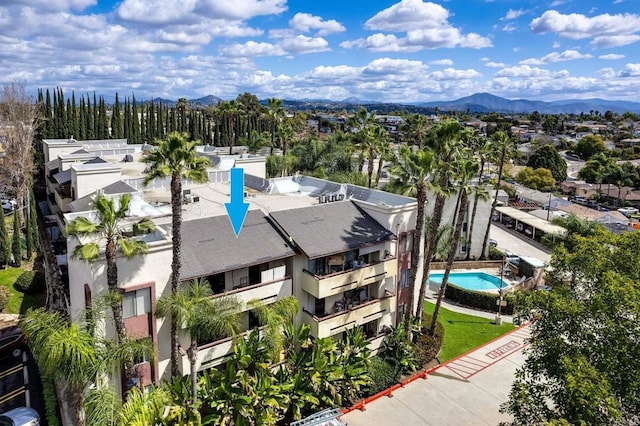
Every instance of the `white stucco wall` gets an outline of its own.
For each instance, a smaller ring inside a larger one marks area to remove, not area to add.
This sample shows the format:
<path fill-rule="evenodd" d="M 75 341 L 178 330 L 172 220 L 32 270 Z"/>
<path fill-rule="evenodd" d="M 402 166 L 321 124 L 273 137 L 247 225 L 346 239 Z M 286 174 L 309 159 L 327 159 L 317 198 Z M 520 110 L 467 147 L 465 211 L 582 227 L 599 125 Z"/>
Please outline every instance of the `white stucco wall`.
<path fill-rule="evenodd" d="M 74 191 L 74 199 L 78 199 L 83 197 L 107 186 L 121 179 L 121 170 L 117 165 L 105 164 L 98 167 L 87 168 L 76 165 L 71 165 L 71 185 Z"/>

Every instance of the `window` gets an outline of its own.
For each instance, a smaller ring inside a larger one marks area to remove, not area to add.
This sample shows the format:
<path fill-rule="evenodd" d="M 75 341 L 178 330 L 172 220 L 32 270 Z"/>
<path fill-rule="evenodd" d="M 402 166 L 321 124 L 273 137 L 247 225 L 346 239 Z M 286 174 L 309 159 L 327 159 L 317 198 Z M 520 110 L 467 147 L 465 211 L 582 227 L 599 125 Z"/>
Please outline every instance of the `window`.
<path fill-rule="evenodd" d="M 139 290 L 127 292 L 124 293 L 122 302 L 123 308 L 123 318 L 128 318 L 146 314 L 151 312 L 150 288 L 144 288 Z"/>
<path fill-rule="evenodd" d="M 413 234 L 402 234 L 400 238 L 399 244 L 401 253 L 406 253 L 411 252 L 413 243 Z"/>
<path fill-rule="evenodd" d="M 410 277 L 410 269 L 403 269 L 401 270 L 400 283 L 400 289 L 409 287 Z"/>

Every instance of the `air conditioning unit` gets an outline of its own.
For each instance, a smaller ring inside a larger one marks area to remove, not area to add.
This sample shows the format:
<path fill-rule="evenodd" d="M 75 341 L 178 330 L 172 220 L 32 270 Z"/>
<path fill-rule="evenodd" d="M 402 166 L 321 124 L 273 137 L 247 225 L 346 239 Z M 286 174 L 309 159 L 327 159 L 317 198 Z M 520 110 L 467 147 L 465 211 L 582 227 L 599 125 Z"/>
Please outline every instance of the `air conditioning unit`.
<path fill-rule="evenodd" d="M 183 204 L 189 204 L 193 202 L 194 202 L 194 196 L 190 194 L 186 194 L 183 198 Z"/>

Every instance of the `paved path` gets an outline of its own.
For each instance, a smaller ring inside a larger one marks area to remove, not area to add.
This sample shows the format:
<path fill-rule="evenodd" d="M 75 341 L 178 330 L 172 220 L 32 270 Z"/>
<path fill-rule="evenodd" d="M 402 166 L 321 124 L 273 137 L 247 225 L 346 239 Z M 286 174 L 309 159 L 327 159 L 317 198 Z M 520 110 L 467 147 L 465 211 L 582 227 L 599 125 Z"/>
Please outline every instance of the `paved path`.
<path fill-rule="evenodd" d="M 526 346 L 530 331 L 528 326 L 523 326 L 458 358 L 445 363 L 429 374 L 427 380 L 419 379 L 394 392 L 392 397 L 383 397 L 367 404 L 365 411 L 355 410 L 342 416 L 342 420 L 350 426 L 370 425 L 389 426 L 400 424 L 404 426 L 448 426 L 471 425 L 494 426 L 503 421 L 509 421 L 509 416 L 499 413 L 499 406 L 507 400 L 516 369 L 524 363 L 525 357 L 523 350 Z"/>
<path fill-rule="evenodd" d="M 537 248 L 525 241 L 513 235 L 507 231 L 492 224 L 490 231 L 490 238 L 496 240 L 498 244 L 497 248 L 501 250 L 507 250 L 519 256 L 532 257 L 544 262 L 549 262 L 551 255 Z"/>

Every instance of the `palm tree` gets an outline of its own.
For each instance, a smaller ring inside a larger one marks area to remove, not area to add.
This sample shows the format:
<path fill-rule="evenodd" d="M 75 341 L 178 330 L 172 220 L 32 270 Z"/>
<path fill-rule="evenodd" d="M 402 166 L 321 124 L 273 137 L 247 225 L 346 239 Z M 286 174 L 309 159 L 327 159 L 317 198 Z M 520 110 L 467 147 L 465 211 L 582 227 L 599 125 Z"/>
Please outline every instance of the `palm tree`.
<path fill-rule="evenodd" d="M 462 158 L 455 162 L 453 166 L 458 179 L 459 201 L 456 222 L 453 236 L 442 281 L 435 306 L 431 324 L 429 328 L 429 334 L 434 335 L 440 308 L 446 290 L 448 279 L 460 241 L 463 225 L 468 207 L 468 200 L 469 194 L 473 191 L 473 187 L 469 183 L 472 178 L 476 175 L 479 169 L 479 165 L 476 158 L 467 153 L 466 158 Z"/>
<path fill-rule="evenodd" d="M 416 316 L 418 324 L 422 324 L 424 306 L 423 302 L 425 297 L 431 260 L 437 248 L 437 240 L 446 200 L 451 194 L 450 180 L 451 162 L 455 159 L 463 139 L 469 136 L 457 121 L 451 120 L 437 124 L 430 133 L 426 144 L 434 150 L 437 162 L 437 175 L 431 182 L 430 187 L 436 196 L 430 224 L 424 243 L 423 274 L 419 295 L 419 302 L 416 308 Z"/>
<path fill-rule="evenodd" d="M 388 133 L 385 132 L 384 136 L 380 140 L 377 149 L 379 161 L 376 173 L 375 186 L 377 187 L 381 178 L 384 165 L 385 161 L 394 161 L 395 157 L 393 150 L 389 142 L 389 138 Z"/>
<path fill-rule="evenodd" d="M 281 118 L 284 113 L 284 109 L 282 107 L 282 100 L 275 98 L 267 98 L 267 112 L 270 119 L 271 125 L 271 143 L 272 149 L 276 146 L 275 139 L 276 141 L 277 125 L 278 122 Z"/>
<path fill-rule="evenodd" d="M 411 140 L 419 147 L 417 148 L 422 149 L 423 139 L 428 127 L 428 120 L 426 116 L 418 113 L 415 113 L 408 116 L 406 120 L 401 127 L 407 134 L 410 140 Z"/>
<path fill-rule="evenodd" d="M 232 155 L 232 150 L 236 140 L 237 136 L 236 128 L 237 116 L 241 113 L 242 109 L 242 105 L 235 100 L 231 100 L 229 101 L 224 101 L 219 103 L 218 107 L 219 109 L 227 119 L 228 129 L 229 133 L 228 137 L 229 147 L 229 155 Z"/>
<path fill-rule="evenodd" d="M 427 187 L 432 179 L 435 164 L 433 153 L 427 149 L 421 149 L 414 153 L 411 148 L 404 145 L 399 150 L 397 161 L 392 172 L 396 177 L 392 185 L 405 195 L 415 196 L 417 200 L 417 211 L 411 258 L 411 263 L 409 289 L 409 306 L 406 311 L 405 324 L 407 334 L 411 339 L 411 327 L 413 312 L 415 285 L 417 276 L 420 251 L 420 244 L 425 218 L 425 208 Z"/>
<path fill-rule="evenodd" d="M 108 289 L 111 294 L 110 301 L 118 340 L 122 341 L 127 337 L 122 312 L 122 305 L 118 285 L 118 276 L 117 257 L 119 253 L 129 258 L 146 253 L 148 249 L 146 243 L 136 238 L 125 235 L 125 222 L 131 198 L 130 194 L 122 194 L 119 199 L 119 207 L 115 207 L 115 200 L 99 194 L 93 202 L 94 214 L 89 218 L 83 216 L 70 221 L 66 229 L 68 235 L 75 236 L 80 239 L 93 238 L 91 242 L 81 242 L 75 246 L 72 256 L 92 263 L 99 259 L 103 243 L 106 264 Z M 155 225 L 150 219 L 146 218 L 133 224 L 133 235 L 155 231 Z"/>
<path fill-rule="evenodd" d="M 191 393 L 193 408 L 197 403 L 197 372 L 196 367 L 198 348 L 198 341 L 203 339 L 212 340 L 236 334 L 240 329 L 239 314 L 240 302 L 234 297 L 211 298 L 212 294 L 211 288 L 206 280 L 193 280 L 186 289 L 180 290 L 174 296 L 173 294 L 164 296 L 159 299 L 156 306 L 156 312 L 159 317 L 170 317 L 189 331 L 191 343 L 186 352 L 190 363 Z"/>
<path fill-rule="evenodd" d="M 117 343 L 94 334 L 95 322 L 102 313 L 100 309 L 94 309 L 101 304 L 97 302 L 92 309 L 91 322 L 82 324 L 71 323 L 59 312 L 48 312 L 43 309 L 29 310 L 26 315 L 20 322 L 20 328 L 27 338 L 34 357 L 42 374 L 52 377 L 56 384 L 60 411 L 65 424 L 72 424 L 80 426 L 85 425 L 85 397 L 89 387 L 100 389 L 104 386 L 105 377 L 112 375 L 119 366 L 133 358 L 137 359 L 153 357 L 153 347 L 150 341 L 136 341 L 128 339 Z"/>
<path fill-rule="evenodd" d="M 293 296 L 289 296 L 278 300 L 270 304 L 266 304 L 262 301 L 258 299 L 250 301 L 249 305 L 258 318 L 260 324 L 265 327 L 262 333 L 265 346 L 270 356 L 272 362 L 278 362 L 285 343 L 285 338 L 282 328 L 287 324 L 293 323 L 293 318 L 299 309 L 299 300 Z"/>
<path fill-rule="evenodd" d="M 359 144 L 365 158 L 367 158 L 367 165 L 368 187 L 372 188 L 372 179 L 374 168 L 374 161 L 380 147 L 388 137 L 386 130 L 378 126 L 365 127 L 361 132 L 360 142 Z M 381 157 L 378 161 L 382 162 Z"/>
<path fill-rule="evenodd" d="M 470 260 L 471 251 L 471 247 L 473 239 L 473 232 L 478 204 L 480 200 L 487 201 L 489 197 L 485 187 L 482 182 L 485 165 L 491 155 L 492 147 L 488 139 L 484 138 L 477 138 L 474 147 L 477 155 L 478 155 L 480 163 L 480 169 L 478 174 L 479 178 L 478 186 L 476 186 L 473 209 L 471 215 L 471 221 L 469 225 L 466 260 Z"/>
<path fill-rule="evenodd" d="M 499 164 L 497 181 L 495 185 L 495 192 L 490 214 L 490 217 L 486 228 L 480 259 L 486 259 L 487 247 L 492 219 L 495 212 L 500 185 L 502 178 L 505 163 L 511 156 L 515 148 L 515 141 L 509 134 L 503 131 L 499 131 L 492 135 L 491 140 L 494 146 L 495 150 L 494 152 L 497 153 L 498 163 Z"/>
<path fill-rule="evenodd" d="M 206 157 L 198 157 L 196 151 L 196 142 L 188 142 L 186 134 L 174 133 L 169 134 L 165 140 L 159 141 L 159 147 L 142 160 L 149 165 L 144 181 L 145 185 L 157 178 L 163 178 L 170 176 L 171 180 L 170 185 L 172 213 L 172 240 L 173 244 L 171 288 L 171 293 L 174 297 L 178 291 L 178 286 L 180 281 L 181 255 L 182 193 L 182 178 L 188 179 L 194 182 L 203 183 L 208 181 L 207 167 L 210 163 Z M 179 373 L 178 365 L 179 359 L 178 322 L 172 318 L 171 327 L 171 371 L 173 377 L 177 377 Z"/>

